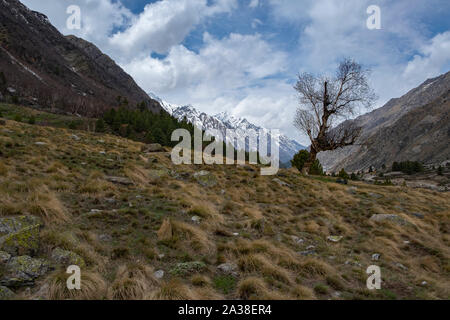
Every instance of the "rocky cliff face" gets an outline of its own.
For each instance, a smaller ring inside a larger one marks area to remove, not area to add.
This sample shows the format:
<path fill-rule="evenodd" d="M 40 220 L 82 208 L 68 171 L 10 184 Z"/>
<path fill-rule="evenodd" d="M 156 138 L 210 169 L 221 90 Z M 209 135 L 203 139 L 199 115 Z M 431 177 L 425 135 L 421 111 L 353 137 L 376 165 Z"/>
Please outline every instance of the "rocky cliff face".
<path fill-rule="evenodd" d="M 112 60 L 91 43 L 73 36 L 63 36 L 57 29 L 52 26 L 45 15 L 32 11 L 16 0 L 0 0 L 0 70 L 4 75 L 3 94 L 9 88 L 14 90 L 14 95 L 22 102 L 33 103 L 87 115 L 95 114 L 103 110 L 117 105 L 117 96 L 128 99 L 128 105 L 132 107 L 144 100 L 153 111 L 161 111 L 159 103 L 153 100 Z"/>
<path fill-rule="evenodd" d="M 395 161 L 421 161 L 427 163 L 440 163 L 450 158 L 450 123 L 449 119 L 450 109 L 449 95 L 450 91 L 450 72 L 436 78 L 427 80 L 421 85 L 400 98 L 390 100 L 385 106 L 351 121 L 355 122 L 363 128 L 362 134 L 356 145 L 331 152 L 320 153 L 318 157 L 327 171 L 336 171 L 344 168 L 349 171 L 367 170 L 370 166 L 380 167 L 384 164 L 389 167 Z"/>

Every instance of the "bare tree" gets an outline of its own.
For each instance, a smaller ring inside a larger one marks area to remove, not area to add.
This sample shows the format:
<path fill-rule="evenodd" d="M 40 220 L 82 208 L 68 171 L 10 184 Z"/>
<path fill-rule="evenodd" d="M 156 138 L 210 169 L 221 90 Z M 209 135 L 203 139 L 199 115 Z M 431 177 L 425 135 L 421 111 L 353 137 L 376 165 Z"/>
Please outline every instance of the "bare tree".
<path fill-rule="evenodd" d="M 367 79 L 370 72 L 352 59 L 344 59 L 340 64 L 334 77 L 317 76 L 307 73 L 299 75 L 298 80 L 294 88 L 299 94 L 299 107 L 295 117 L 294 124 L 299 130 L 308 135 L 311 141 L 310 159 L 305 164 L 303 174 L 309 174 L 310 169 L 319 152 L 333 150 L 354 144 L 361 133 L 361 128 L 349 122 L 330 130 L 337 120 L 342 120 L 355 115 L 361 107 L 370 107 L 377 98 L 368 83 Z"/>

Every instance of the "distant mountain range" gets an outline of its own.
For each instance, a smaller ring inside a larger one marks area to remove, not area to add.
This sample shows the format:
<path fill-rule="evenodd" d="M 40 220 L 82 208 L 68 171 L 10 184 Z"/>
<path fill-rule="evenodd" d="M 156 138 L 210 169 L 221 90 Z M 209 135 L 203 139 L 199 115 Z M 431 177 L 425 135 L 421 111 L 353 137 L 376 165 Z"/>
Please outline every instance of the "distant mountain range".
<path fill-rule="evenodd" d="M 211 129 L 219 130 L 224 137 L 226 136 L 226 130 L 229 129 L 235 130 L 240 137 L 246 136 L 250 129 L 251 130 L 268 134 L 269 130 L 251 123 L 246 118 L 238 118 L 226 112 L 219 113 L 215 115 L 209 115 L 199 111 L 194 107 L 190 105 L 182 106 L 171 104 L 163 100 L 154 94 L 152 93 L 148 93 L 152 98 L 160 103 L 161 106 L 170 114 L 180 120 L 186 119 L 190 123 L 194 124 L 196 127 L 201 128 L 208 133 Z M 305 149 L 305 147 L 294 140 L 290 139 L 284 135 L 280 135 L 279 138 L 280 162 L 288 167 L 290 161 L 299 150 Z M 238 149 L 249 151 L 255 151 L 256 147 L 250 150 L 248 144 L 236 142 L 234 146 Z"/>
<path fill-rule="evenodd" d="M 330 152 L 320 153 L 319 158 L 325 169 L 329 171 L 337 171 L 343 168 L 351 172 L 362 170 L 366 170 L 372 166 L 379 168 L 385 165 L 389 167 L 396 161 L 419 161 L 429 164 L 438 164 L 450 159 L 450 72 L 426 81 L 400 98 L 390 100 L 386 105 L 369 113 L 349 121 L 354 122 L 363 128 L 362 134 L 355 146 L 348 147 Z M 347 121 L 340 125 L 348 125 Z"/>

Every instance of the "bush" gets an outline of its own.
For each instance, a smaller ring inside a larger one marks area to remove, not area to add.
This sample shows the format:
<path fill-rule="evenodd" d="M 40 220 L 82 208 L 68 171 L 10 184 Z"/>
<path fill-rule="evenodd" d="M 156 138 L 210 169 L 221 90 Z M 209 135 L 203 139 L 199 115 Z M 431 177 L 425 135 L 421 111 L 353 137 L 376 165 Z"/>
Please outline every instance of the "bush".
<path fill-rule="evenodd" d="M 18 122 L 22 122 L 22 116 L 18 114 L 17 113 L 14 117 L 14 121 Z"/>
<path fill-rule="evenodd" d="M 310 158 L 310 153 L 306 150 L 301 150 L 296 154 L 291 162 L 292 166 L 296 168 L 297 168 L 301 173 L 305 164 Z M 322 175 L 324 174 L 322 165 L 318 159 L 316 159 L 313 163 L 310 170 L 310 174 L 313 175 Z"/>
<path fill-rule="evenodd" d="M 443 176 L 443 167 L 441 166 L 439 166 L 438 170 L 437 168 L 437 173 L 439 176 Z"/>
<path fill-rule="evenodd" d="M 359 181 L 359 178 L 357 174 L 353 173 L 352 172 L 350 179 L 354 181 Z"/>
<path fill-rule="evenodd" d="M 106 128 L 105 121 L 103 119 L 99 119 L 98 121 L 97 119 L 96 126 L 96 132 L 100 132 L 100 133 L 104 132 Z"/>
<path fill-rule="evenodd" d="M 30 125 L 34 125 L 36 123 L 36 119 L 35 116 L 31 116 L 28 121 L 28 122 Z"/>

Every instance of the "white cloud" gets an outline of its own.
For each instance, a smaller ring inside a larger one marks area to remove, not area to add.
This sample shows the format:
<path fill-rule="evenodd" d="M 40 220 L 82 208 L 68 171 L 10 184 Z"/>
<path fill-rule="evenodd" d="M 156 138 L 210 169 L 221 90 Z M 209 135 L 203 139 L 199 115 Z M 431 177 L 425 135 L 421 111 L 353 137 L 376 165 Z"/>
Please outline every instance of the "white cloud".
<path fill-rule="evenodd" d="M 259 0 L 251 0 L 249 4 L 249 7 L 255 9 L 253 8 L 257 8 L 259 5 Z"/>

